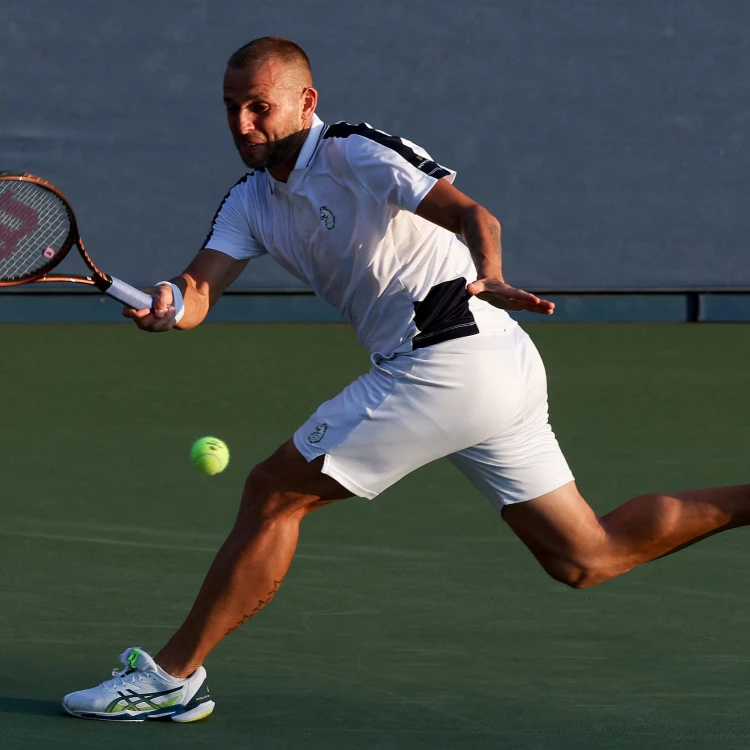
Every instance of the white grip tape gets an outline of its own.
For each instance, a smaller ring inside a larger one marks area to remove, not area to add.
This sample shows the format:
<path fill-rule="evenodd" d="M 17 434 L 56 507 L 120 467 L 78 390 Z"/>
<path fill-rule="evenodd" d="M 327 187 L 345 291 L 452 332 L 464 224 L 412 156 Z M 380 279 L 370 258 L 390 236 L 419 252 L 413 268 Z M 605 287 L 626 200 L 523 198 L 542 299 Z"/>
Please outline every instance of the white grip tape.
<path fill-rule="evenodd" d="M 114 277 L 110 277 L 112 282 L 105 293 L 122 303 L 134 309 L 151 309 L 154 300 L 151 296 Z"/>
<path fill-rule="evenodd" d="M 173 296 L 173 305 L 175 309 L 175 316 L 174 318 L 175 322 L 179 322 L 182 318 L 185 312 L 183 295 L 179 287 L 173 283 L 168 281 L 157 282 L 156 286 L 164 285 L 168 285 L 172 288 Z"/>

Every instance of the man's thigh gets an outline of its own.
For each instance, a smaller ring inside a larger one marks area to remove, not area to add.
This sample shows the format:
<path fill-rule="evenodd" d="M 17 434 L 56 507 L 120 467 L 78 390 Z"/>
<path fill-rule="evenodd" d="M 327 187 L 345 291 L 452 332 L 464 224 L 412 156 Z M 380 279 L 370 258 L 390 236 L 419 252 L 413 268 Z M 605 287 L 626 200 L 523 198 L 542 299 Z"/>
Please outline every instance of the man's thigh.
<path fill-rule="evenodd" d="M 503 517 L 513 531 L 526 546 L 549 575 L 560 581 L 576 588 L 589 586 L 629 570 L 633 565 L 626 559 L 623 567 L 623 559 L 612 546 L 605 530 L 596 514 L 579 492 L 574 481 L 527 502 L 506 506 L 503 510 Z"/>
<path fill-rule="evenodd" d="M 283 493 L 315 498 L 325 502 L 351 497 L 353 494 L 331 477 L 322 472 L 323 462 L 322 457 L 308 462 L 295 446 L 292 438 L 280 446 L 277 450 L 254 469 L 249 481 L 264 487 L 264 494 Z"/>
<path fill-rule="evenodd" d="M 549 556 L 577 556 L 598 546 L 605 534 L 598 517 L 585 499 L 581 495 L 574 481 L 570 481 L 562 486 L 526 502 L 505 506 L 502 511 L 503 518 L 515 533 L 538 558 Z"/>

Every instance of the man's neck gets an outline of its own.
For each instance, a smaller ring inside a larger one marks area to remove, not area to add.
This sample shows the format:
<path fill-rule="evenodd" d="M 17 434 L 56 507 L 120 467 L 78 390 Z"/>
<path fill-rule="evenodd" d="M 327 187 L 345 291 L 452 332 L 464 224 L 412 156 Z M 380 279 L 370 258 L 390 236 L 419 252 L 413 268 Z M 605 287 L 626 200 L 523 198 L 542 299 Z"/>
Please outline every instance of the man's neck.
<path fill-rule="evenodd" d="M 296 165 L 297 160 L 311 129 L 311 124 L 309 121 L 298 134 L 299 138 L 296 146 L 293 151 L 283 163 L 267 170 L 276 181 L 286 183 Z"/>
<path fill-rule="evenodd" d="M 291 173 L 294 169 L 299 152 L 299 150 L 297 150 L 293 157 L 283 164 L 267 170 L 272 177 L 278 182 L 286 183 Z"/>

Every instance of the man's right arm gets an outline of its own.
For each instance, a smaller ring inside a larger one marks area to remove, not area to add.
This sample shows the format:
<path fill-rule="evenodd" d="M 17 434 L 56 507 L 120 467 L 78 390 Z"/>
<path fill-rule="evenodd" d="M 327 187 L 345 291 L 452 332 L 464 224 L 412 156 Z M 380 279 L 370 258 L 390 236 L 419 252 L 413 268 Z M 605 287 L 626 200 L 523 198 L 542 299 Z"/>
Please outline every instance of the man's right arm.
<path fill-rule="evenodd" d="M 238 260 L 225 253 L 210 249 L 202 249 L 182 273 L 168 282 L 177 286 L 183 297 L 184 312 L 179 322 L 175 322 L 174 297 L 172 287 L 168 284 L 159 285 L 152 293 L 155 301 L 152 310 L 136 310 L 126 307 L 123 311 L 124 316 L 133 319 L 138 327 L 149 332 L 161 332 L 176 328 L 186 330 L 199 325 L 205 318 L 211 308 L 228 287 L 235 281 L 247 264 L 248 259 Z"/>

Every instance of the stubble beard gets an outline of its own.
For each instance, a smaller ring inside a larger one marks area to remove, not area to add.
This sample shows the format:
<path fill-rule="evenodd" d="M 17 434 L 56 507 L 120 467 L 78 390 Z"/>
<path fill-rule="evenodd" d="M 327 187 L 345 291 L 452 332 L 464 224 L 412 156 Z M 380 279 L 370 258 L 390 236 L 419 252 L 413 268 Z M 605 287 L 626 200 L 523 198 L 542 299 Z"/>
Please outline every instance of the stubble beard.
<path fill-rule="evenodd" d="M 264 153 L 254 154 L 243 154 L 239 141 L 234 141 L 243 162 L 248 167 L 256 171 L 263 171 L 277 167 L 292 159 L 300 149 L 303 138 L 303 131 L 298 131 L 280 139 L 262 144 Z"/>

